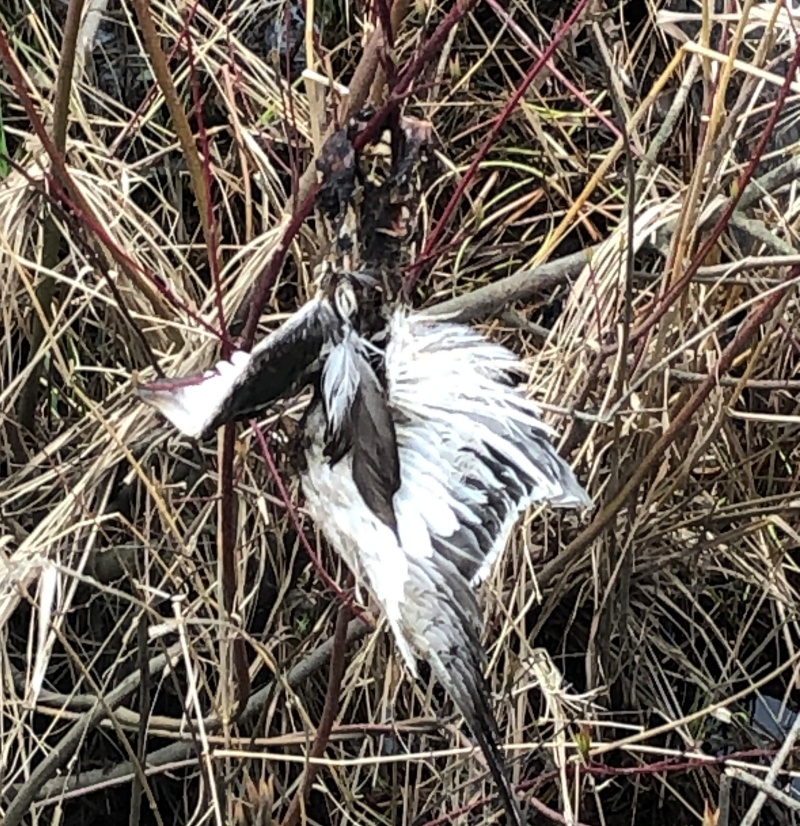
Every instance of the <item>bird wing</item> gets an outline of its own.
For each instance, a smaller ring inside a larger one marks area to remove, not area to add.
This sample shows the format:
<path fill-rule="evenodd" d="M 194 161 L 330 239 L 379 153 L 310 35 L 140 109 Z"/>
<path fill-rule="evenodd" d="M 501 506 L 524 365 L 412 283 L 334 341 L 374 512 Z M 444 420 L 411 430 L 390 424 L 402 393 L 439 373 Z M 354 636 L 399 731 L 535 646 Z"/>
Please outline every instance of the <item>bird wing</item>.
<path fill-rule="evenodd" d="M 427 522 L 451 519 L 434 479 L 429 479 L 430 486 L 424 485 L 424 463 L 414 464 L 415 455 L 399 447 L 402 483 L 394 498 L 396 531 L 380 518 L 356 484 L 353 452 L 347 452 L 337 464 L 326 460 L 321 432 L 325 415 L 314 410 L 308 425 L 312 428 L 306 472 L 302 479 L 308 511 L 352 571 L 364 579 L 390 625 L 399 650 L 411 673 L 417 675 L 416 656 L 426 660 L 440 683 L 455 701 L 483 751 L 513 826 L 522 824 L 498 745 L 500 737 L 490 706 L 490 694 L 484 678 L 485 657 L 480 640 L 481 616 L 473 589 L 447 558 L 432 551 Z"/>
<path fill-rule="evenodd" d="M 428 491 L 420 505 L 433 552 L 448 559 L 462 576 L 473 582 L 483 578 L 505 546 L 519 515 L 536 502 L 547 502 L 558 507 L 589 507 L 592 501 L 550 442 L 551 429 L 541 420 L 539 408 L 516 387 L 526 370 L 513 352 L 484 338 L 466 326 L 441 322 L 397 311 L 392 318 L 386 364 L 389 399 L 395 418 L 403 422 L 397 433 L 403 475 L 413 476 L 408 489 Z M 435 488 L 438 507 L 431 504 Z"/>
<path fill-rule="evenodd" d="M 522 822 L 499 750 L 499 736 L 484 675 L 485 659 L 480 640 L 481 614 L 471 585 L 487 571 L 505 545 L 519 514 L 534 502 L 545 501 L 564 507 L 585 507 L 592 503 L 569 467 L 549 443 L 550 429 L 542 422 L 538 408 L 516 388 L 525 371 L 514 354 L 463 326 L 429 320 L 398 310 L 391 320 L 385 359 L 385 369 L 390 410 L 395 421 L 402 483 L 394 498 L 400 546 L 384 544 L 383 559 L 369 565 L 367 573 L 379 602 L 382 592 L 393 596 L 386 607 L 395 613 L 393 628 L 402 638 L 405 657 L 412 650 L 429 662 L 434 674 L 455 701 L 482 748 L 512 824 Z M 406 574 L 401 599 L 397 598 L 397 575 Z"/>
<path fill-rule="evenodd" d="M 320 355 L 338 322 L 328 302 L 314 297 L 280 327 L 256 345 L 250 353 L 239 351 L 233 353 L 230 360 L 218 362 L 214 368 L 193 376 L 159 380 L 136 387 L 140 397 L 163 414 L 170 422 L 186 435 L 197 438 L 208 436 L 224 423 L 242 419 L 254 414 L 279 397 L 288 393 L 305 377 Z"/>
<path fill-rule="evenodd" d="M 424 560 L 411 560 L 408 568 L 409 578 L 405 589 L 406 599 L 401 606 L 401 624 L 412 647 L 427 660 L 436 678 L 450 695 L 463 715 L 484 755 L 508 816 L 507 823 L 520 826 L 523 822 L 510 780 L 505 770 L 505 760 L 499 746 L 501 736 L 491 707 L 489 686 L 484 676 L 486 660 L 480 637 L 480 612 L 473 589 L 445 557 Z"/>

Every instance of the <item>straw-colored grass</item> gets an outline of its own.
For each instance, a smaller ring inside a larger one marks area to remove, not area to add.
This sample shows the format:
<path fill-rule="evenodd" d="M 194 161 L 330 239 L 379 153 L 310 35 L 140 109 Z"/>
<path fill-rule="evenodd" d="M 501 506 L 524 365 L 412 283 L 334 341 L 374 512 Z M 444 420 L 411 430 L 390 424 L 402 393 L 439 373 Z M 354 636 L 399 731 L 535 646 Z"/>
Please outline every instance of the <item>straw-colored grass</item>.
<path fill-rule="evenodd" d="M 800 656 L 798 618 L 800 347 L 797 79 L 788 87 L 800 20 L 779 3 L 734 2 L 720 18 L 691 4 L 691 19 L 664 0 L 610 5 L 563 25 L 574 4 L 481 1 L 452 28 L 416 77 L 402 110 L 431 121 L 438 139 L 436 176 L 423 198 L 425 260 L 412 297 L 419 308 L 449 306 L 531 360 L 537 397 L 599 506 L 589 518 L 535 511 L 522 524 L 484 591 L 491 680 L 513 780 L 541 823 L 793 823 L 798 803 L 785 795 L 796 764 L 747 722 L 760 691 L 794 705 Z M 81 17 L 71 85 L 62 81 L 68 5 L 16 0 L 0 9 L 0 27 L 33 107 L 64 163 L 53 163 L 6 59 L 0 90 L 3 135 L 13 162 L 0 189 L 0 807 L 7 823 L 87 823 L 106 811 L 132 823 L 281 824 L 302 783 L 326 699 L 338 603 L 313 568 L 282 493 L 303 510 L 286 447 L 305 400 L 291 400 L 264 414 L 269 446 L 285 480 L 279 485 L 250 429 L 239 428 L 233 456 L 234 508 L 219 508 L 225 447 L 182 440 L 132 395 L 132 374 L 152 375 L 151 357 L 168 376 L 205 368 L 219 353 L 220 313 L 241 328 L 254 299 L 250 290 L 271 265 L 313 182 L 313 160 L 337 112 L 346 113 L 336 83 L 365 98 L 376 75 L 374 20 L 360 5 L 317 4 L 320 44 L 308 66 L 323 79 L 290 78 L 258 35 L 285 7 L 258 3 L 108 3 L 117 26 L 91 51 L 93 15 Z M 437 686 L 410 681 L 379 618 L 376 633 L 352 619 L 337 714 L 302 816 L 307 823 L 410 824 L 501 822 L 490 778 L 461 721 Z M 308 220 L 294 236 L 261 320 L 262 334 L 309 297 L 323 243 Z M 394 62 L 403 72 L 454 6 L 395 1 Z M 170 81 L 160 79 L 137 9 L 149 5 Z M 344 588 L 347 574 L 305 518 L 303 528 L 330 575 Z M 494 126 L 497 132 L 446 227 L 438 223 Z M 510 113 L 507 104 L 554 36 L 564 40 Z M 235 530 L 235 578 L 224 569 L 225 523 Z M 69 92 L 62 152 L 56 99 Z"/>

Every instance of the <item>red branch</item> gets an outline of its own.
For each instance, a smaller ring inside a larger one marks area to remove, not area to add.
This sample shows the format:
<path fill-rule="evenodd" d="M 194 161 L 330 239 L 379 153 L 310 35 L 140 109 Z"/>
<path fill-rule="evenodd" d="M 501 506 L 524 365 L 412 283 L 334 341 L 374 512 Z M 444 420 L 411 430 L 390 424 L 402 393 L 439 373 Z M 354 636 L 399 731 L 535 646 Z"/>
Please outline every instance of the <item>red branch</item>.
<path fill-rule="evenodd" d="M 620 776 L 635 777 L 659 774 L 695 771 L 699 769 L 724 767 L 733 762 L 751 759 L 772 760 L 778 749 L 752 749 L 720 755 L 710 755 L 703 757 L 688 754 L 666 758 L 652 763 L 646 763 L 636 766 L 611 766 L 596 762 L 574 764 L 579 774 L 606 777 Z M 422 826 L 442 826 L 452 822 L 456 818 L 482 808 L 490 802 L 490 798 L 482 798 L 472 801 L 468 804 L 441 817 L 425 822 Z M 517 787 L 521 792 L 539 788 L 559 777 L 559 770 L 553 770 L 541 774 L 533 779 L 521 782 Z M 555 822 L 563 823 L 561 816 L 541 804 L 536 798 L 529 797 L 527 803 Z"/>
<path fill-rule="evenodd" d="M 191 17 L 185 21 L 186 42 L 194 112 L 197 124 L 197 134 L 202 156 L 203 179 L 206 192 L 207 210 L 206 218 L 209 230 L 207 257 L 215 292 L 215 300 L 222 341 L 222 356 L 225 360 L 231 355 L 232 345 L 225 318 L 222 296 L 219 247 L 219 230 L 214 211 L 213 192 L 212 163 L 210 153 L 208 134 L 204 124 L 202 99 L 197 68 L 195 64 L 193 45 L 189 27 Z"/>
<path fill-rule="evenodd" d="M 54 191 L 67 209 L 72 211 L 106 248 L 119 267 L 135 282 L 137 276 L 144 276 L 167 301 L 187 315 L 200 327 L 219 337 L 218 332 L 185 304 L 172 290 L 168 283 L 159 275 L 145 270 L 124 253 L 114 240 L 94 218 L 94 213 L 70 175 L 64 156 L 58 151 L 47 132 L 28 91 L 25 79 L 1 27 L 0 28 L 0 58 L 9 71 L 12 83 L 34 131 L 51 162 L 55 177 Z M 53 176 L 47 176 L 52 182 Z"/>
<path fill-rule="evenodd" d="M 330 661 L 328 683 L 323 711 L 320 719 L 320 723 L 309 754 L 311 758 L 318 759 L 323 757 L 339 707 L 339 693 L 345 669 L 345 653 L 347 641 L 348 609 L 343 604 L 339 609 L 335 627 L 333 647 Z M 300 820 L 303 807 L 309 798 L 315 776 L 320 768 L 320 763 L 307 763 L 301 788 L 295 795 L 281 826 L 295 826 Z"/>
<path fill-rule="evenodd" d="M 260 317 L 267 300 L 268 295 L 278 276 L 291 243 L 312 211 L 321 184 L 317 183 L 312 189 L 309 195 L 292 217 L 269 261 L 259 276 L 251 300 L 251 305 L 243 335 L 243 348 L 248 351 L 252 348 Z"/>
<path fill-rule="evenodd" d="M 479 167 L 494 144 L 500 131 L 506 123 L 527 90 L 542 69 L 550 60 L 559 45 L 588 4 L 588 0 L 578 0 L 573 12 L 556 33 L 549 45 L 543 51 L 496 119 L 494 124 L 461 180 L 438 222 L 428 238 L 417 262 L 412 265 L 404 286 L 406 294 L 410 293 L 418 279 L 425 261 L 433 255 L 432 251 L 449 223 L 467 188 L 476 174 Z"/>
<path fill-rule="evenodd" d="M 642 314 L 647 314 L 647 318 L 640 328 L 633 332 L 630 339 L 631 343 L 641 338 L 662 318 L 682 293 L 708 257 L 728 224 L 738 204 L 755 173 L 768 143 L 772 136 L 800 66 L 800 49 L 796 49 L 786 73 L 783 84 L 772 107 L 763 131 L 750 160 L 740 177 L 733 187 L 733 195 L 700 249 L 696 252 L 681 278 L 666 292 L 654 301 L 655 306 L 642 309 Z M 613 355 L 617 348 L 616 344 L 602 351 L 604 356 Z"/>

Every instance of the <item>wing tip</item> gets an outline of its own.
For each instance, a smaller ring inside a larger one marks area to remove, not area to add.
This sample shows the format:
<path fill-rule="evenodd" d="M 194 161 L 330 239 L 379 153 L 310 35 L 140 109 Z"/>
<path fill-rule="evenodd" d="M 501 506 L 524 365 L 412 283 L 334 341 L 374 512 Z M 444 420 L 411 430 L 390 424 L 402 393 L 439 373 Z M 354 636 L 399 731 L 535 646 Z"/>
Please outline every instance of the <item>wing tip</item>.
<path fill-rule="evenodd" d="M 585 510 L 593 508 L 595 504 L 592 498 L 585 489 L 579 485 L 562 490 L 561 494 L 549 501 L 550 507 L 561 508 L 566 508 L 578 510 Z"/>
<path fill-rule="evenodd" d="M 133 391 L 139 398 L 162 415 L 185 436 L 198 439 L 206 436 L 250 362 L 250 354 L 237 351 L 231 355 L 230 360 L 218 362 L 214 367 L 202 373 L 172 378 L 159 378 L 150 382 L 142 382 L 140 375 L 135 371 L 132 376 Z"/>
<path fill-rule="evenodd" d="M 508 818 L 506 822 L 514 826 L 523 826 L 524 822 L 523 814 L 512 783 L 507 771 L 503 752 L 500 745 L 500 738 L 496 720 L 489 707 L 488 696 L 482 696 L 480 702 L 474 703 L 470 713 L 465 715 L 483 753 L 496 786 L 500 800 Z M 477 691 L 481 692 L 481 687 L 476 686 Z M 462 707 L 462 714 L 467 710 Z"/>
<path fill-rule="evenodd" d="M 179 430 L 182 434 L 191 438 L 199 439 L 203 436 L 209 422 L 209 417 L 193 415 L 191 411 L 183 401 L 180 387 L 169 389 L 163 387 L 163 380 L 151 384 L 135 385 L 134 389 L 137 396 L 144 402 L 163 416 L 171 425 Z"/>
<path fill-rule="evenodd" d="M 594 501 L 588 492 L 578 480 L 572 469 L 567 463 L 560 459 L 563 463 L 564 472 L 558 482 L 559 491 L 555 496 L 549 499 L 550 506 L 557 508 L 567 508 L 579 510 L 586 510 L 594 507 Z"/>

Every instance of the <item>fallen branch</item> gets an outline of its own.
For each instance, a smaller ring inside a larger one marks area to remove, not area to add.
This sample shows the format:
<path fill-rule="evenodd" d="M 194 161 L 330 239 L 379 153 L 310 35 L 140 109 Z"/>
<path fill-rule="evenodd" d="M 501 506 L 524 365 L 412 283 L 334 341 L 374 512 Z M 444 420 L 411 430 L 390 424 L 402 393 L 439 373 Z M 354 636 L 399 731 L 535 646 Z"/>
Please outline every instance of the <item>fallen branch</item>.
<path fill-rule="evenodd" d="M 52 766 L 52 771 L 37 773 L 36 784 L 32 782 L 33 776 L 19 788 L 11 806 L 16 805 L 24 788 L 28 790 L 25 808 L 19 813 L 16 822 L 9 821 L 7 816 L 4 826 L 18 824 L 31 803 L 56 803 L 65 799 L 78 797 L 86 792 L 130 782 L 136 771 L 131 761 L 123 761 L 110 768 L 92 770 L 76 775 L 51 779 L 62 763 Z M 144 764 L 148 776 L 166 767 L 196 762 L 195 743 L 181 740 L 148 754 Z M 331 636 L 288 672 L 285 682 L 291 689 L 304 683 L 331 659 L 336 641 Z M 254 722 L 273 693 L 277 681 L 271 681 L 251 695 L 239 718 L 241 726 Z M 120 700 L 137 689 L 140 672 L 135 671 L 105 699 L 105 706 L 111 708 L 111 700 L 121 696 Z M 348 646 L 366 636 L 370 629 L 359 619 L 353 619 L 346 626 L 345 642 Z M 103 719 L 103 715 L 86 723 L 92 712 L 88 713 L 74 725 L 73 730 L 87 731 Z M 204 727 L 209 734 L 221 729 L 223 722 L 216 714 L 203 719 Z M 167 665 L 163 654 L 151 660 L 148 673 L 155 675 Z M 174 650 L 176 656 L 180 649 L 177 645 L 170 648 L 168 654 Z"/>
<path fill-rule="evenodd" d="M 422 310 L 423 315 L 445 316 L 452 321 L 466 323 L 488 318 L 515 302 L 526 302 L 579 275 L 584 266 L 589 263 L 599 245 L 594 245 L 535 268 L 521 270 L 492 283 Z M 732 218 L 733 223 L 745 221 L 742 212 L 794 180 L 800 172 L 800 158 L 791 158 L 778 168 L 749 183 Z M 738 262 L 698 268 L 699 280 L 717 280 L 724 275 L 766 266 L 792 265 L 796 263 L 789 254 L 789 245 L 781 241 L 782 254 L 770 257 L 748 258 Z M 673 219 L 657 232 L 654 247 L 664 254 L 668 251 L 677 221 Z M 701 228 L 709 227 L 722 216 L 724 208 L 722 204 L 702 221 Z"/>
<path fill-rule="evenodd" d="M 731 767 L 726 769 L 725 774 L 729 777 L 745 783 L 758 791 L 760 795 L 768 796 L 781 805 L 800 813 L 800 801 L 773 786 L 768 780 L 763 780 L 738 767 Z M 751 811 L 758 802 L 758 795 L 751 807 Z M 745 826 L 749 812 L 740 825 Z M 758 809 L 760 812 L 761 805 Z"/>
<path fill-rule="evenodd" d="M 122 703 L 124 699 L 138 689 L 142 671 L 136 670 L 103 697 L 98 697 L 92 708 L 77 721 L 52 750 L 31 772 L 26 782 L 18 787 L 6 811 L 4 826 L 19 826 L 33 802 L 39 799 L 49 780 L 71 760 L 88 733 L 107 717 L 113 714 L 114 708 Z M 151 677 L 163 670 L 173 659 L 177 659 L 181 645 L 175 644 L 168 649 L 166 653 L 156 656 L 150 661 L 147 671 Z M 130 777 L 136 773 L 134 767 L 130 762 Z M 59 780 L 55 783 L 62 784 L 63 780 Z"/>
<path fill-rule="evenodd" d="M 551 289 L 578 275 L 586 264 L 591 260 L 591 254 L 597 247 L 591 247 L 531 270 L 523 270 L 473 291 L 445 301 L 422 311 L 424 315 L 443 316 L 455 322 L 469 322 L 488 317 L 512 303 L 528 301 L 536 295 Z"/>

